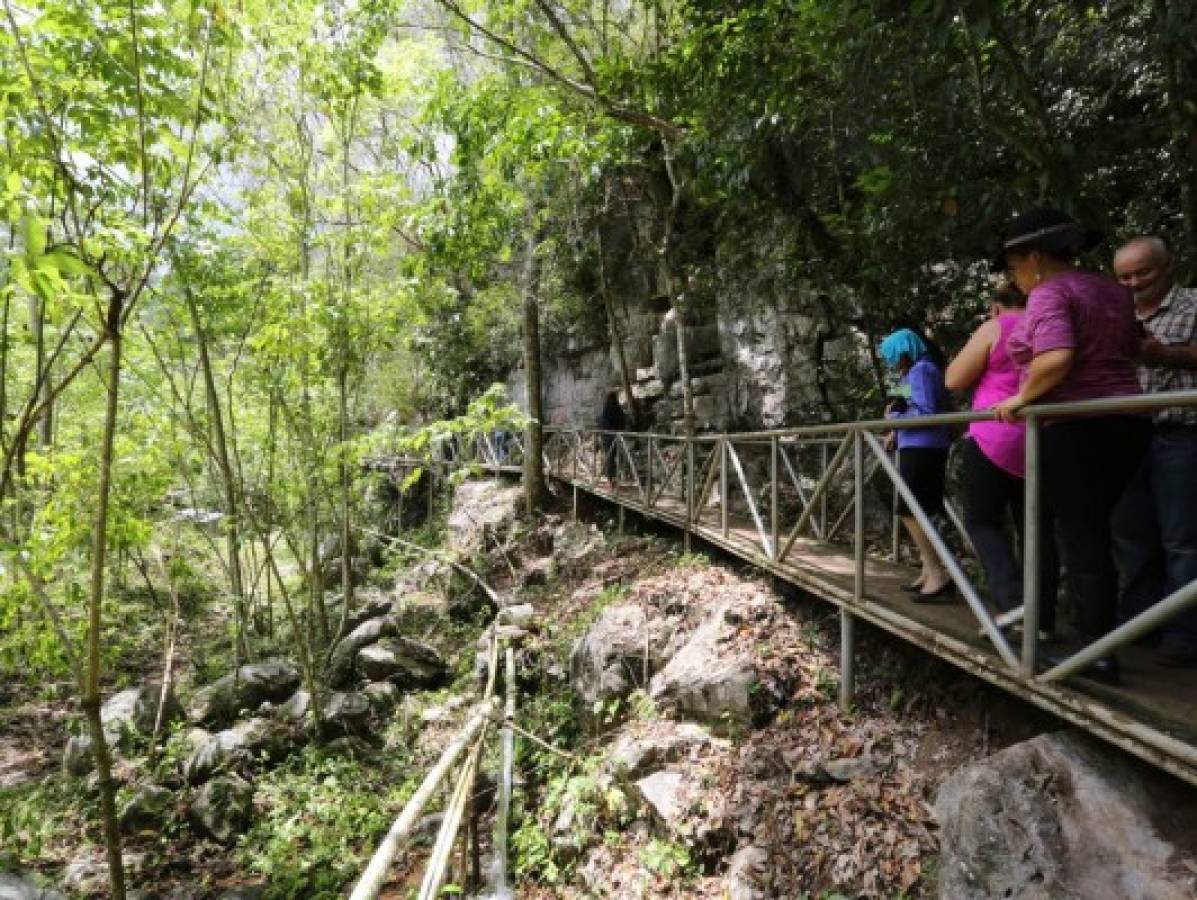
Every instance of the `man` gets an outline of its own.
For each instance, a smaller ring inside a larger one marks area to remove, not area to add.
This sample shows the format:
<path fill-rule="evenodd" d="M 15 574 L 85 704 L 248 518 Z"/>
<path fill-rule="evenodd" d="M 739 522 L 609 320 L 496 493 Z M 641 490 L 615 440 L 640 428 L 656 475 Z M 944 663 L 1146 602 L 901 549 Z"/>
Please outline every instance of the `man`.
<path fill-rule="evenodd" d="M 1115 516 L 1114 529 L 1122 572 L 1122 615 L 1128 619 L 1197 578 L 1197 407 L 1165 409 L 1154 415 L 1155 431 L 1146 464 L 1128 489 Z M 1116 278 L 1133 292 L 1137 316 L 1147 333 L 1139 378 L 1145 393 L 1197 389 L 1197 290 L 1175 285 L 1172 256 L 1162 238 L 1140 236 L 1124 244 L 1114 256 Z M 1191 609 L 1163 625 L 1156 661 L 1161 665 L 1197 667 L 1197 609 Z"/>

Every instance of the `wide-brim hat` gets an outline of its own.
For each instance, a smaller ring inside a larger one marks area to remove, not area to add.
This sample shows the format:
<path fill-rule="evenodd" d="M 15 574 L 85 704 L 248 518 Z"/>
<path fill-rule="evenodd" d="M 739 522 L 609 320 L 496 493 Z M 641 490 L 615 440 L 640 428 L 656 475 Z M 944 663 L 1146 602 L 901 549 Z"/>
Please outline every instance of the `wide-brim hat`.
<path fill-rule="evenodd" d="M 1104 237 L 1101 232 L 1085 228 L 1074 218 L 1061 210 L 1045 207 L 1038 207 L 1027 211 L 1011 220 L 1001 231 L 998 244 L 990 263 L 992 272 L 1004 271 L 1006 254 L 1012 251 L 1023 252 L 1038 250 L 1056 254 L 1068 254 L 1084 252 L 1099 245 Z"/>

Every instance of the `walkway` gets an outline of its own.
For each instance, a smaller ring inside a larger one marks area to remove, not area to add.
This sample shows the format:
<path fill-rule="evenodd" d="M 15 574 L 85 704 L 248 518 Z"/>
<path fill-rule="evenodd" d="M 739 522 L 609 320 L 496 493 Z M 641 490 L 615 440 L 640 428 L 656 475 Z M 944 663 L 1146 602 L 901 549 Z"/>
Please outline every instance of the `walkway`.
<path fill-rule="evenodd" d="M 1045 674 L 1035 663 L 1039 655 L 1037 586 L 1031 578 L 1023 612 L 1028 626 L 1016 645 L 987 607 L 957 516 L 954 530 L 942 535 L 920 509 L 915 509 L 952 574 L 963 601 L 920 605 L 899 589 L 915 572 L 899 561 L 896 518 L 877 499 L 870 482 L 894 483 L 909 505 L 914 503 L 878 437 L 895 423 L 872 421 L 733 435 L 704 435 L 689 439 L 673 435 L 549 429 L 545 434 L 544 459 L 550 476 L 575 491 L 587 493 L 684 531 L 686 541 L 702 539 L 840 609 L 842 645 L 841 703 L 850 706 L 854 687 L 854 621 L 858 617 L 1153 763 L 1197 785 L 1197 670 L 1164 669 L 1151 664 L 1151 652 L 1132 646 L 1135 639 L 1197 600 L 1197 581 L 1092 646 L 1078 650 L 1070 661 Z M 1041 407 L 1028 411 L 1028 472 L 1038 472 L 1038 429 L 1042 417 L 1197 404 L 1197 391 L 1167 395 Z M 500 449 L 486 437 L 465 450 L 464 456 L 485 471 L 518 474 L 523 446 L 517 436 Z M 1089 660 L 1116 648 L 1122 667 L 1122 685 L 1113 688 L 1079 676 Z M 902 422 L 900 427 L 965 422 L 987 414 L 962 413 Z M 1028 516 L 1028 571 L 1034 572 L 1038 538 L 1034 514 Z M 1028 507 L 1037 505 L 1038 475 L 1028 478 Z M 615 480 L 605 477 L 614 458 Z"/>

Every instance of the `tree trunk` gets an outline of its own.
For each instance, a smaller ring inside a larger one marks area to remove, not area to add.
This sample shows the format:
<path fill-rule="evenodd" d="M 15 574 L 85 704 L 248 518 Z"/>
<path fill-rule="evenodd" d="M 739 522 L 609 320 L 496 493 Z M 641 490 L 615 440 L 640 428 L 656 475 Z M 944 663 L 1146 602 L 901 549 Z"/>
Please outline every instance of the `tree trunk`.
<path fill-rule="evenodd" d="M 675 324 L 679 371 L 683 403 L 683 430 L 685 435 L 693 436 L 695 432 L 695 420 L 693 394 L 688 367 L 688 355 L 685 337 L 685 298 L 677 289 L 673 263 L 674 228 L 682 194 L 682 185 L 675 172 L 672 147 L 666 142 L 664 159 L 671 190 L 671 199 L 664 218 L 660 251 L 660 257 L 666 290 Z"/>
<path fill-rule="evenodd" d="M 1166 74 L 1167 104 L 1169 117 L 1171 150 L 1180 185 L 1183 228 L 1177 244 L 1181 283 L 1192 277 L 1197 266 L 1197 114 L 1191 107 L 1197 86 L 1197 63 L 1191 50 L 1191 37 L 1197 30 L 1197 25 L 1189 3 L 1179 3 L 1174 0 L 1155 0 L 1154 8 L 1162 65 Z"/>
<path fill-rule="evenodd" d="M 343 597 L 341 627 L 342 629 L 353 604 L 354 590 L 352 571 L 351 527 L 350 518 L 350 469 L 346 451 L 348 439 L 347 383 L 348 375 L 347 366 L 343 365 L 339 368 L 338 379 L 339 421 L 341 452 L 339 462 L 340 485 L 342 565 L 341 582 Z"/>
<path fill-rule="evenodd" d="M 641 421 L 639 403 L 632 390 L 632 381 L 626 356 L 621 326 L 612 301 L 607 280 L 605 254 L 601 226 L 596 225 L 595 232 L 599 259 L 598 263 L 599 269 L 600 289 L 607 317 L 612 345 L 616 350 L 623 390 L 628 403 L 632 430 L 638 429 Z"/>
<path fill-rule="evenodd" d="M 105 589 L 108 514 L 121 366 L 122 341 L 120 331 L 124 296 L 115 292 L 109 302 L 107 327 L 111 346 L 107 390 L 107 401 L 100 454 L 99 480 L 93 533 L 88 621 L 87 667 L 82 704 L 88 723 L 93 755 L 98 775 L 103 829 L 112 897 L 124 900 L 125 889 L 121 842 L 115 803 L 115 788 L 111 773 L 111 759 L 102 726 L 100 710 L 100 651 L 102 611 Z"/>
<path fill-rule="evenodd" d="M 184 284 L 184 294 L 196 339 L 207 399 L 211 436 L 223 488 L 226 518 L 226 538 L 229 561 L 230 586 L 233 592 L 235 619 L 235 670 L 249 657 L 246 633 L 248 616 L 241 559 L 241 536 L 238 518 L 239 509 L 237 481 L 230 457 L 224 421 L 210 356 L 206 332 L 203 327 L 196 302 L 189 285 Z"/>
<path fill-rule="evenodd" d="M 526 503 L 529 516 L 534 516 L 543 506 L 546 489 L 543 467 L 542 435 L 543 417 L 541 359 L 539 328 L 538 271 L 535 253 L 539 242 L 537 233 L 531 227 L 528 235 L 523 277 L 524 351 L 528 416 L 524 460 L 524 482 Z"/>

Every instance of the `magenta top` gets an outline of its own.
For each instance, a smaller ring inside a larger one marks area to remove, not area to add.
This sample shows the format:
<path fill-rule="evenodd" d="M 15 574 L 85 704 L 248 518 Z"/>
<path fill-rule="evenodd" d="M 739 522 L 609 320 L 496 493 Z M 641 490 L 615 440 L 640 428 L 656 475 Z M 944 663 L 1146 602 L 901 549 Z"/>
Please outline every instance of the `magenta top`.
<path fill-rule="evenodd" d="M 1015 328 L 1023 319 L 1023 311 L 1003 313 L 998 319 L 1000 332 L 990 351 L 986 367 L 974 391 L 972 407 L 975 411 L 987 409 L 1017 393 L 1020 379 L 1020 369 L 1009 356 L 1007 342 Z M 1003 470 L 1019 478 L 1025 477 L 1025 422 L 1007 423 L 992 421 L 978 421 L 970 424 L 969 435 L 988 459 Z"/>
<path fill-rule="evenodd" d="M 1064 402 L 1141 393 L 1135 361 L 1140 341 L 1131 291 L 1113 280 L 1091 272 L 1072 270 L 1053 277 L 1039 284 L 1029 292 L 1026 314 L 1008 339 L 1008 355 L 1025 371 L 1034 356 L 1054 349 L 1075 349 L 1075 363 L 1062 383 L 1041 397 L 1038 402 Z"/>

